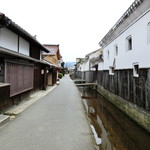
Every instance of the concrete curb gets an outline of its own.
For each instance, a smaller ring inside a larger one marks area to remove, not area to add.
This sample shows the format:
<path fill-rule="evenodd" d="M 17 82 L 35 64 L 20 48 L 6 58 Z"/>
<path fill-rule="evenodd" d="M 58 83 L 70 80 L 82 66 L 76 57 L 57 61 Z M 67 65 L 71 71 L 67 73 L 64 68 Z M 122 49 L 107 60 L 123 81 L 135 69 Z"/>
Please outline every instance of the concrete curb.
<path fill-rule="evenodd" d="M 10 116 L 4 115 L 0 115 L 0 127 L 6 123 L 10 120 Z"/>
<path fill-rule="evenodd" d="M 46 96 L 46 95 L 57 87 L 57 85 L 53 85 L 55 86 L 51 87 L 45 91 L 40 91 L 35 93 L 30 96 L 29 100 L 25 100 L 25 101 L 20 103 L 20 104 L 13 107 L 5 112 L 1 115 L 0 116 L 0 126 L 1 126 L 7 122 L 11 119 L 13 118 L 13 119 L 16 117 L 12 117 L 10 116 L 15 116 L 21 113 L 22 112 L 34 103 L 39 100 L 43 97 Z"/>

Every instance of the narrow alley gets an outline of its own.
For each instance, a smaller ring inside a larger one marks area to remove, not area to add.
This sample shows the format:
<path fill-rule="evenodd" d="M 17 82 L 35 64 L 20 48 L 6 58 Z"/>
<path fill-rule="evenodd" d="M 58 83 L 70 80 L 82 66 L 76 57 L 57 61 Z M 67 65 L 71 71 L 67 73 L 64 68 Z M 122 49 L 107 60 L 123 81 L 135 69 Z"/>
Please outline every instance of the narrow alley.
<path fill-rule="evenodd" d="M 79 92 L 74 84 L 68 75 L 64 75 L 66 76 L 60 81 L 60 85 L 44 97 L 35 103 L 19 115 L 13 120 L 10 121 L 1 127 L 0 128 L 0 149 L 3 150 L 94 150 L 94 143 L 91 132 L 84 110 Z"/>
<path fill-rule="evenodd" d="M 27 0 L 22 2 L 18 0 L 10 1 L 6 0 L 1 2 L 0 23 L 0 150 L 150 150 L 150 49 L 150 0 L 132 0 L 118 1 L 120 0 L 108 1 L 98 0 L 94 1 L 78 0 L 74 1 L 50 0 L 40 1 L 32 0 L 32 2 Z"/>

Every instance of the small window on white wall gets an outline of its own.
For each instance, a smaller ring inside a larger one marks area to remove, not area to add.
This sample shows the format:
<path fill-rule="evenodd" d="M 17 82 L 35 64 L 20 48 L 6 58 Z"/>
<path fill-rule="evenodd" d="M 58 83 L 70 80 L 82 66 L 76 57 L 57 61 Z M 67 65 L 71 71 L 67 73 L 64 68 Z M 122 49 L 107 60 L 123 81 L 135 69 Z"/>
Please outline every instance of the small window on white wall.
<path fill-rule="evenodd" d="M 132 50 L 132 36 L 130 36 L 126 38 L 127 43 L 126 41 L 127 45 L 127 49 L 128 51 L 131 50 Z"/>
<path fill-rule="evenodd" d="M 117 43 L 114 47 L 115 56 L 119 55 L 118 54 L 118 47 Z"/>
<path fill-rule="evenodd" d="M 109 53 L 110 53 L 108 49 L 107 51 L 107 57 L 109 60 Z"/>
<path fill-rule="evenodd" d="M 147 43 L 150 44 L 150 21 L 147 26 Z"/>
<path fill-rule="evenodd" d="M 139 64 L 137 63 L 133 63 L 133 76 L 135 77 L 139 77 Z"/>

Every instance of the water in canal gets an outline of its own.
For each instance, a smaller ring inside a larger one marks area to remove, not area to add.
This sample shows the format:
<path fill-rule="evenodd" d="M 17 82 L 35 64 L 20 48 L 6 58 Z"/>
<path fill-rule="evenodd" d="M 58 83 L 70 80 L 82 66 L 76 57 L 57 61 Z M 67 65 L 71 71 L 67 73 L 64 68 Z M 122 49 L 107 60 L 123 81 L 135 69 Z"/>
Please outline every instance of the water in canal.
<path fill-rule="evenodd" d="M 99 150 L 150 150 L 150 134 L 140 127 L 133 121 L 103 97 L 99 94 L 93 89 L 86 88 L 80 87 L 79 90 L 81 92 L 82 100 L 83 102 L 89 118 L 90 120 L 91 126 L 93 133 L 98 138 L 95 138 L 97 144 L 99 148 Z"/>

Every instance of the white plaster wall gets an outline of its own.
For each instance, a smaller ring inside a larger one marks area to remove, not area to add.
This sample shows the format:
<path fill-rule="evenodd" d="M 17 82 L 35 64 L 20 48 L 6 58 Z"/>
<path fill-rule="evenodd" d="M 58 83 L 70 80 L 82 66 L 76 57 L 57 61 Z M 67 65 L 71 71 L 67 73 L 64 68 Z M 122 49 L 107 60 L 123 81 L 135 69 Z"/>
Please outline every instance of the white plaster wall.
<path fill-rule="evenodd" d="M 99 56 L 100 52 L 101 51 L 97 51 L 97 52 L 92 53 L 87 56 L 89 56 L 88 60 L 84 62 L 81 66 L 81 71 L 91 71 L 96 69 L 94 68 L 92 68 L 91 65 L 92 65 L 90 61 L 90 59 L 94 58 L 98 56 Z"/>
<path fill-rule="evenodd" d="M 98 65 L 98 70 L 104 70 L 104 62 L 100 62 Z"/>
<path fill-rule="evenodd" d="M 81 70 L 82 72 L 85 71 L 89 70 L 89 62 L 88 61 L 81 64 Z"/>
<path fill-rule="evenodd" d="M 77 71 L 81 71 L 81 65 L 80 63 L 77 67 Z"/>
<path fill-rule="evenodd" d="M 12 50 L 17 52 L 18 50 L 18 35 L 5 28 L 0 28 L 0 46 L 5 48 L 8 49 Z"/>
<path fill-rule="evenodd" d="M 121 34 L 113 41 L 106 47 L 104 49 L 104 70 L 109 69 L 109 66 L 112 66 L 115 58 L 116 62 L 116 68 L 114 69 L 126 69 L 133 68 L 133 63 L 139 63 L 139 67 L 141 68 L 145 68 L 149 67 L 150 69 L 150 42 L 148 45 L 147 38 L 147 25 L 150 21 L 150 10 L 144 14 L 140 17 Z M 126 38 L 131 35 L 132 37 L 132 50 L 128 51 L 126 45 Z M 117 43 L 118 47 L 118 56 L 115 56 L 115 52 L 114 47 Z M 107 52 L 109 49 L 109 58 L 108 60 Z"/>
<path fill-rule="evenodd" d="M 20 37 L 19 38 L 19 53 L 25 54 L 25 55 L 29 56 L 29 42 Z"/>

